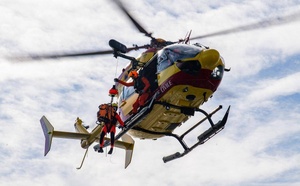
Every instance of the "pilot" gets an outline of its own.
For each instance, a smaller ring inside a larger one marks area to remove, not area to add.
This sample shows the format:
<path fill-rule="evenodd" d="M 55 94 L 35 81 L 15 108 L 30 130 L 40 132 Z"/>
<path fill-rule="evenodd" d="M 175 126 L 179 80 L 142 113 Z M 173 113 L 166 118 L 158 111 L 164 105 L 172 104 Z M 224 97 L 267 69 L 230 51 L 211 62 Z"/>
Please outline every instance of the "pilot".
<path fill-rule="evenodd" d="M 117 120 L 122 128 L 123 127 L 125 126 L 124 123 L 120 117 L 116 112 L 118 107 L 116 103 L 111 104 L 105 104 L 108 105 L 109 109 L 105 109 L 107 110 L 106 116 L 108 113 L 111 116 L 106 118 L 112 118 L 110 119 L 101 120 L 99 116 L 101 111 L 101 108 L 98 109 L 100 109 L 98 113 L 97 112 L 98 117 L 98 121 L 101 122 L 101 121 L 104 122 L 104 126 L 101 132 L 100 137 L 100 148 L 98 151 L 98 152 L 103 153 L 104 139 L 104 135 L 105 137 L 106 133 L 110 133 L 111 141 L 111 147 L 108 153 L 108 154 L 112 154 L 113 151 L 115 138 L 116 128 Z M 100 104 L 99 108 L 101 106 Z M 110 109 L 113 108 L 112 110 Z"/>
<path fill-rule="evenodd" d="M 144 105 L 148 98 L 150 94 L 150 84 L 147 78 L 143 76 L 140 76 L 136 70 L 132 70 L 131 72 L 130 70 L 129 77 L 130 77 L 134 80 L 133 81 L 128 83 L 123 81 L 116 78 L 115 77 L 114 82 L 117 82 L 125 86 L 134 86 L 135 92 L 139 94 L 139 95 L 133 106 L 132 114 L 136 114 L 139 107 Z"/>

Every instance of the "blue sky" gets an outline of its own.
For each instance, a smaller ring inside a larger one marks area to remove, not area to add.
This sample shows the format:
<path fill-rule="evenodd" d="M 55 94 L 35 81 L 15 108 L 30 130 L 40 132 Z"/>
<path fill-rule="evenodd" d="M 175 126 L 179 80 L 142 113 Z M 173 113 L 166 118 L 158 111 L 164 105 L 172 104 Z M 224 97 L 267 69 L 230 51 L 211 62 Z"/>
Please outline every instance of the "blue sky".
<path fill-rule="evenodd" d="M 143 45 L 148 43 L 149 39 L 140 34 L 117 8 L 108 0 L 78 1 L 0 0 L 0 137 L 0 185 L 58 185 L 119 185 L 125 182 L 129 185 L 192 185 L 279 185 L 300 185 L 300 147 L 299 143 L 300 129 L 300 93 L 300 46 L 299 41 L 300 21 L 258 30 L 196 40 L 195 41 L 216 49 L 220 52 L 231 71 L 225 74 L 222 83 L 214 95 L 202 108 L 209 111 L 221 104 L 225 107 L 231 105 L 231 112 L 226 128 L 215 137 L 183 158 L 164 164 L 161 157 L 183 150 L 181 146 L 172 138 L 161 138 L 156 141 L 135 139 L 135 147 L 132 164 L 124 171 L 124 151 L 116 150 L 112 157 L 90 151 L 83 168 L 79 171 L 75 169 L 80 163 L 84 153 L 78 141 L 54 139 L 50 153 L 44 158 L 44 137 L 38 120 L 45 114 L 57 130 L 74 131 L 73 124 L 77 116 L 93 128 L 95 123 L 98 104 L 111 101 L 107 94 L 115 78 L 128 61 L 109 56 L 76 58 L 20 63 L 12 63 L 5 57 L 20 54 L 109 49 L 108 42 L 112 38 L 120 41 L 129 46 L 133 44 Z M 170 40 L 176 40 L 184 37 L 188 31 L 192 29 L 192 37 L 255 22 L 272 17 L 300 12 L 300 0 L 279 1 L 267 0 L 236 1 L 224 0 L 206 1 L 202 0 L 182 1 L 164 0 L 134 1 L 126 2 L 129 9 L 155 37 L 160 37 Z M 200 115 L 196 115 L 174 132 L 180 133 L 200 119 Z M 221 119 L 225 108 L 213 117 L 214 122 Z M 130 53 L 136 57 L 141 51 Z M 192 135 L 188 143 L 195 141 Z M 206 130 L 203 126 L 198 130 Z"/>

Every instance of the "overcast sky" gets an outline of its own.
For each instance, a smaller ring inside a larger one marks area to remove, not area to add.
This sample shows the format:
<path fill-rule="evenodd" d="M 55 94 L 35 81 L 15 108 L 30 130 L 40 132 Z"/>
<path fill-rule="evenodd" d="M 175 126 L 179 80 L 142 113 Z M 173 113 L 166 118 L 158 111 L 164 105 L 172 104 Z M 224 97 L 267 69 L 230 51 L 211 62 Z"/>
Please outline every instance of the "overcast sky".
<path fill-rule="evenodd" d="M 161 157 L 184 150 L 174 139 L 166 137 L 155 141 L 135 139 L 135 146 L 132 164 L 124 170 L 124 150 L 115 149 L 113 156 L 95 153 L 91 148 L 82 170 L 76 170 L 84 154 L 78 141 L 59 139 L 53 139 L 52 148 L 48 155 L 44 157 L 44 137 L 39 120 L 44 114 L 57 130 L 74 131 L 73 123 L 78 115 L 86 124 L 95 127 L 96 115 L 99 103 L 111 101 L 107 91 L 128 61 L 114 58 L 110 55 L 95 57 L 75 58 L 14 63 L 5 58 L 19 54 L 69 52 L 109 49 L 108 41 L 113 38 L 122 42 L 128 46 L 149 44 L 149 39 L 138 32 L 129 20 L 108 0 L 52 0 L 48 1 L 34 0 L 0 0 L 0 163 L 0 185 L 10 186 L 23 185 L 74 185 L 161 185 L 165 186 L 224 185 L 258 185 L 295 186 L 300 184 L 300 82 L 300 46 L 299 42 L 300 20 L 278 26 L 246 32 L 195 40 L 197 42 L 218 50 L 225 60 L 227 68 L 231 68 L 230 72 L 226 73 L 219 88 L 211 99 L 200 108 L 210 111 L 222 104 L 225 108 L 231 105 L 231 112 L 225 129 L 212 139 L 183 158 L 164 164 Z M 193 0 L 189 1 L 169 0 L 133 0 L 126 3 L 130 11 L 154 36 L 174 41 L 184 37 L 188 31 L 192 30 L 192 37 L 260 21 L 266 19 L 300 12 L 300 0 L 279 1 L 269 0 Z M 202 118 L 200 114 L 192 118 L 181 127 L 174 131 L 180 134 Z M 188 144 L 195 142 L 197 136 L 210 125 L 206 123 L 187 139 Z M 219 121 L 225 112 L 223 108 L 212 120 Z M 135 57 L 142 51 L 129 53 Z"/>

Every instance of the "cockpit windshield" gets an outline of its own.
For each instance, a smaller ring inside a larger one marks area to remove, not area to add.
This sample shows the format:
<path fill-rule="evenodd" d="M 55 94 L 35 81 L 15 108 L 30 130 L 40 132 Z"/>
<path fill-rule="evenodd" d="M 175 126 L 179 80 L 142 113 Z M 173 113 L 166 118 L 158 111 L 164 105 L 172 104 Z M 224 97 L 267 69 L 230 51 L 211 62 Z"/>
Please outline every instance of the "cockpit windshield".
<path fill-rule="evenodd" d="M 202 48 L 191 45 L 177 44 L 175 45 L 171 45 L 158 52 L 158 58 L 157 71 L 158 73 L 170 66 L 174 64 L 174 62 L 187 58 L 191 58 L 196 56 L 202 49 Z"/>

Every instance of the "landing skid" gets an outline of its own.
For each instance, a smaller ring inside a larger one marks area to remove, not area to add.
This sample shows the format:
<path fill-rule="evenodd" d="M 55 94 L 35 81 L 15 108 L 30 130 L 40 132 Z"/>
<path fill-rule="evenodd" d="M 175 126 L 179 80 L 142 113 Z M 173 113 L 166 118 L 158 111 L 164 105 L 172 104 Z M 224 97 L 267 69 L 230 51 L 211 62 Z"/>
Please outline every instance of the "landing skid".
<path fill-rule="evenodd" d="M 215 124 L 212 122 L 211 117 L 214 114 L 222 108 L 222 106 L 220 106 L 210 114 L 208 114 L 203 110 L 199 109 L 195 110 L 203 113 L 206 117 L 204 118 L 180 136 L 179 136 L 175 134 L 165 134 L 165 135 L 173 137 L 178 140 L 184 149 L 184 152 L 180 153 L 181 152 L 177 152 L 171 155 L 163 157 L 164 164 L 165 163 L 171 161 L 175 159 L 180 158 L 184 156 L 190 152 L 195 148 L 198 146 L 203 144 L 214 136 L 222 130 L 224 129 L 225 125 L 226 124 L 230 109 L 230 105 L 228 108 L 222 120 L 221 120 Z M 206 120 L 207 118 L 211 126 L 211 127 L 204 132 L 198 136 L 198 142 L 193 145 L 190 147 L 187 146 L 183 139 L 184 137 L 202 123 Z"/>
<path fill-rule="evenodd" d="M 203 144 L 214 136 L 222 130 L 224 129 L 229 113 L 230 109 L 230 105 L 228 108 L 222 120 L 221 120 L 215 124 L 213 122 L 211 118 L 212 116 L 213 115 L 221 109 L 223 109 L 222 108 L 221 104 L 219 107 L 209 114 L 203 110 L 201 109 L 195 109 L 194 111 L 200 112 L 205 115 L 205 117 L 181 135 L 180 136 L 176 134 L 164 132 L 158 132 L 146 130 L 142 128 L 136 126 L 131 129 L 133 129 L 139 131 L 140 131 L 151 134 L 163 135 L 173 137 L 178 140 L 178 141 L 182 146 L 184 150 L 184 152 L 183 153 L 177 152 L 171 155 L 162 158 L 165 163 L 181 157 L 182 157 L 190 152 L 195 148 L 198 146 Z M 184 140 L 184 137 L 196 128 L 206 120 L 208 120 L 211 126 L 211 127 L 204 132 L 198 136 L 198 142 L 191 146 L 191 147 L 187 146 L 187 145 Z M 181 108 L 182 110 L 185 108 Z M 168 105 L 171 106 L 173 105 Z"/>

